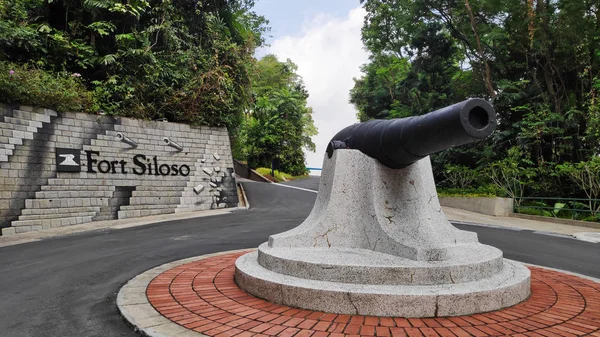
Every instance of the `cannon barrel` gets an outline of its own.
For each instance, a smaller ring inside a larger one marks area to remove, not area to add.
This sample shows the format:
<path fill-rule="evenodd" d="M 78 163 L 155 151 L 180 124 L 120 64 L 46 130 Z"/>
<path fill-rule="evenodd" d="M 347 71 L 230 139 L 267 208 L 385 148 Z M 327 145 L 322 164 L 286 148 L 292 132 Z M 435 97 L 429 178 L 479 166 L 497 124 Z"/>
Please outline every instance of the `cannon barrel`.
<path fill-rule="evenodd" d="M 345 148 L 359 150 L 365 154 L 377 160 L 387 167 L 396 169 L 405 167 L 429 155 L 454 147 L 478 141 L 488 137 L 496 128 L 496 117 L 492 106 L 486 100 L 474 98 L 419 116 L 388 120 L 376 120 L 355 124 L 345 128 L 333 137 L 327 148 L 327 153 L 330 158 L 335 150 Z"/>

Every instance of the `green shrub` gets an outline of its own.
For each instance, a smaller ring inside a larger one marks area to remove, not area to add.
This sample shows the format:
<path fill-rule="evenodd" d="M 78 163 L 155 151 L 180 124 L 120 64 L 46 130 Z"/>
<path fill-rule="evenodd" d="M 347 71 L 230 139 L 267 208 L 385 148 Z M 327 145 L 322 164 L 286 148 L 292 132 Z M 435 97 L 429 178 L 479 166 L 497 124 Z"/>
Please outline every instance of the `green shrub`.
<path fill-rule="evenodd" d="M 65 72 L 58 73 L 54 73 L 26 65 L 17 65 L 13 63 L 5 62 L 0 62 L 0 95 L 3 103 L 28 105 L 47 108 L 59 111 L 91 111 L 95 108 L 93 98 L 91 92 L 87 90 L 81 81 L 79 73 L 69 74 Z"/>
<path fill-rule="evenodd" d="M 583 221 L 600 222 L 600 214 L 596 214 L 594 215 L 590 215 L 583 217 L 582 217 L 579 219 Z"/>
<path fill-rule="evenodd" d="M 293 177 L 292 175 L 282 172 L 275 170 L 275 178 L 281 181 L 291 180 Z"/>
<path fill-rule="evenodd" d="M 271 175 L 271 170 L 270 168 L 258 167 L 260 168 L 256 168 L 255 171 L 264 176 L 269 175 Z"/>
<path fill-rule="evenodd" d="M 484 185 L 473 188 L 442 188 L 438 189 L 438 195 L 446 197 L 506 197 L 503 191 L 495 185 Z"/>
<path fill-rule="evenodd" d="M 471 169 L 465 166 L 457 165 L 449 165 L 448 163 L 445 167 L 443 174 L 451 188 L 458 188 L 463 189 L 467 188 L 477 179 L 479 174 L 477 170 Z"/>
<path fill-rule="evenodd" d="M 293 179 L 294 178 L 292 175 L 276 170 L 274 170 L 274 178 L 278 181 L 280 182 Z M 260 168 L 255 169 L 255 171 L 264 176 L 271 176 L 271 169 L 269 168 L 260 167 Z"/>
<path fill-rule="evenodd" d="M 535 208 L 530 208 L 525 206 L 521 206 L 517 208 L 517 213 L 522 214 L 534 215 L 541 216 L 550 217 L 554 217 L 552 213 L 549 211 L 541 209 Z"/>

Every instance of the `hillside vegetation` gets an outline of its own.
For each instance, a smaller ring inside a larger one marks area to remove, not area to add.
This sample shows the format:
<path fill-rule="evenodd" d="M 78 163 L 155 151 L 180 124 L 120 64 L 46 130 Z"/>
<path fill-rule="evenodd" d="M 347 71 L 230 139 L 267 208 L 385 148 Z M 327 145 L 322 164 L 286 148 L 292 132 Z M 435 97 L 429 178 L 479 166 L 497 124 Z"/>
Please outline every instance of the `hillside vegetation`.
<path fill-rule="evenodd" d="M 80 111 L 146 119 L 160 119 L 191 124 L 228 127 L 232 138 L 236 157 L 249 160 L 253 165 L 266 166 L 273 162 L 283 171 L 297 175 L 305 172 L 303 147 L 315 150 L 309 136 L 316 133 L 306 101 L 308 95 L 295 71 L 295 66 L 290 60 L 280 61 L 271 55 L 258 62 L 254 56 L 256 48 L 263 46 L 268 29 L 268 20 L 252 11 L 254 0 L 63 0 L 0 0 L 0 99 L 3 103 L 32 105 L 64 111 Z"/>
<path fill-rule="evenodd" d="M 499 125 L 492 137 L 475 145 L 449 150 L 433 157 L 434 168 L 440 187 L 461 189 L 468 193 L 512 196 L 550 196 L 596 198 L 600 196 L 599 172 L 600 136 L 600 7 L 597 1 L 583 0 L 434 0 L 422 1 L 400 0 L 362 0 L 367 13 L 361 37 L 370 54 L 370 61 L 362 67 L 363 77 L 356 79 L 349 99 L 357 107 L 359 119 L 404 117 L 418 115 L 473 97 L 482 97 L 490 100 L 496 109 Z M 595 213 L 599 210 L 590 203 L 588 211 Z"/>

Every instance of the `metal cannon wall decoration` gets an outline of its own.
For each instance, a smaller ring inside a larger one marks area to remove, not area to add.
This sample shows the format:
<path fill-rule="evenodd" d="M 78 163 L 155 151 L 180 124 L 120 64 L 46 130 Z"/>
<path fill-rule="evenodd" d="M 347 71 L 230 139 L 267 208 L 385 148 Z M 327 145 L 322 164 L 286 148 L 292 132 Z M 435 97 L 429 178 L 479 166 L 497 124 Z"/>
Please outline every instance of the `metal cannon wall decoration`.
<path fill-rule="evenodd" d="M 504 259 L 500 249 L 478 243 L 476 233 L 459 230 L 448 222 L 439 203 L 428 155 L 453 147 L 465 145 L 487 138 L 496 128 L 495 114 L 491 105 L 482 99 L 470 99 L 425 115 L 401 119 L 370 121 L 349 126 L 334 136 L 326 151 L 318 196 L 312 211 L 304 222 L 292 230 L 272 236 L 254 252 L 240 257 L 236 263 L 236 283 L 250 293 L 273 302 L 307 309 L 339 313 L 383 316 L 430 317 L 463 315 L 500 309 L 524 301 L 530 295 L 530 272 L 524 265 Z"/>

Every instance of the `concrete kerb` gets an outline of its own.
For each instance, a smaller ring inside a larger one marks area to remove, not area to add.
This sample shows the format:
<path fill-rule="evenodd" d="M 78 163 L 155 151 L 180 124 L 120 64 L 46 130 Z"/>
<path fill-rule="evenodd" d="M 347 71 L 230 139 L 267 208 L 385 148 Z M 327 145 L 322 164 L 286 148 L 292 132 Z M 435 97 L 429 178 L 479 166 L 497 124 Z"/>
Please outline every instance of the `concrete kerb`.
<path fill-rule="evenodd" d="M 249 251 L 252 249 L 241 249 L 198 256 L 176 261 L 161 265 L 140 274 L 129 281 L 121 288 L 117 296 L 117 306 L 120 314 L 129 325 L 136 331 L 147 337 L 206 337 L 206 335 L 187 329 L 171 321 L 163 316 L 154 309 L 146 297 L 146 290 L 150 282 L 158 275 L 168 270 L 184 264 L 216 256 L 239 252 Z"/>
<path fill-rule="evenodd" d="M 585 279 L 599 283 L 600 283 L 600 279 L 584 275 L 559 269 L 544 266 L 528 263 L 520 262 L 527 266 L 529 266 L 541 268 L 558 272 L 566 274 L 571 275 Z M 511 261 L 516 261 L 509 259 L 505 259 Z"/>
<path fill-rule="evenodd" d="M 248 202 L 247 196 L 245 190 L 242 183 L 238 183 L 239 189 L 240 187 L 241 196 L 240 196 L 243 200 L 244 201 L 245 209 L 249 209 L 250 207 L 249 200 Z"/>
<path fill-rule="evenodd" d="M 600 243 L 600 233 L 594 232 L 581 232 L 579 233 L 575 233 L 574 235 L 577 239 L 588 242 L 595 243 Z"/>
<path fill-rule="evenodd" d="M 150 337 L 208 337 L 208 336 L 185 328 L 171 321 L 163 316 L 154 309 L 146 297 L 146 290 L 151 281 L 160 274 L 168 270 L 184 264 L 201 260 L 217 256 L 230 254 L 240 252 L 249 252 L 255 249 L 244 249 L 221 252 L 199 256 L 176 261 L 159 266 L 149 270 L 135 277 L 129 281 L 120 290 L 117 296 L 117 305 L 119 312 L 126 322 L 129 325 L 143 336 Z M 527 265 L 563 273 L 583 278 L 600 283 L 600 279 L 566 271 L 532 264 L 525 264 Z"/>

